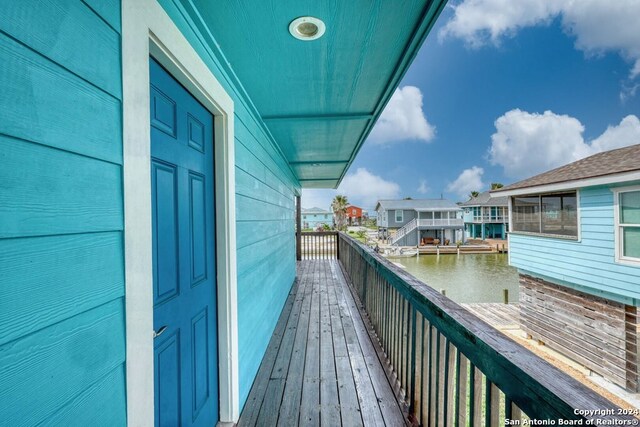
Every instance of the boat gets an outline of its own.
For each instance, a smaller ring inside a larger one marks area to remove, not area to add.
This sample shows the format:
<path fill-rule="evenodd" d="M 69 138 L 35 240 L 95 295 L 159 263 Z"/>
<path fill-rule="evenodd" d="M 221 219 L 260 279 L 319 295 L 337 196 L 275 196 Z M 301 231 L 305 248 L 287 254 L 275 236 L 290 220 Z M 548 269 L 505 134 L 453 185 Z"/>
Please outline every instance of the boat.
<path fill-rule="evenodd" d="M 417 250 L 398 248 L 390 249 L 392 248 L 386 248 L 382 254 L 384 256 L 388 258 L 405 258 L 412 257 L 417 255 Z"/>

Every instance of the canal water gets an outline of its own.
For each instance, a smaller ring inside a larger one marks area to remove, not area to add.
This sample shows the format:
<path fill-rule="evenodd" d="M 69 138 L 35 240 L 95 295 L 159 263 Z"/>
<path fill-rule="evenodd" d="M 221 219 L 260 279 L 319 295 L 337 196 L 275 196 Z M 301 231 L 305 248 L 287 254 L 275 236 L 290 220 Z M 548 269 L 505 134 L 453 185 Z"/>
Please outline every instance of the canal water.
<path fill-rule="evenodd" d="M 464 254 L 422 255 L 418 257 L 389 259 L 405 266 L 407 271 L 438 291 L 445 289 L 446 296 L 459 303 L 470 303 L 503 302 L 503 289 L 509 289 L 509 302 L 518 302 L 518 275 L 516 269 L 508 265 L 508 254 Z"/>

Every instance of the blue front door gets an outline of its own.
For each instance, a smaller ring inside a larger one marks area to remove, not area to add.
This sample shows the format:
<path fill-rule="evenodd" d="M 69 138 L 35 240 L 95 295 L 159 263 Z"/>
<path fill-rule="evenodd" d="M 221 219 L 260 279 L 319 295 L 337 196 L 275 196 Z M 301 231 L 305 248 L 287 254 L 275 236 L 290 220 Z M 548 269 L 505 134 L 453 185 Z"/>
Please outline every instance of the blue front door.
<path fill-rule="evenodd" d="M 150 59 L 151 101 L 151 158 L 153 249 L 153 294 L 154 312 L 155 426 L 214 426 L 218 418 L 218 385 L 215 248 L 213 161 L 213 116 L 156 62 Z"/>

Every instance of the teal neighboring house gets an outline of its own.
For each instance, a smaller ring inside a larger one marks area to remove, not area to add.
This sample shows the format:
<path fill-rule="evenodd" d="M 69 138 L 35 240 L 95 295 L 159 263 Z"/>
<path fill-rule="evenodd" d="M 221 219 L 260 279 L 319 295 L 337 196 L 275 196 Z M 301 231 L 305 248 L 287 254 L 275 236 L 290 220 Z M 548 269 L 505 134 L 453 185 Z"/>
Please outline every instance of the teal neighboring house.
<path fill-rule="evenodd" d="M 317 227 L 321 227 L 325 225 L 333 227 L 333 213 L 329 211 L 320 208 L 314 207 L 309 209 L 302 208 L 301 216 L 302 226 L 303 229 L 316 229 Z"/>
<path fill-rule="evenodd" d="M 528 334 L 579 362 L 593 371 L 631 392 L 638 392 L 638 308 L 640 304 L 640 144 L 601 153 L 499 189 L 491 194 L 510 198 L 509 263 L 518 269 L 520 276 L 521 325 Z"/>
<path fill-rule="evenodd" d="M 492 196 L 489 191 L 485 191 L 458 206 L 464 209 L 463 218 L 465 230 L 465 237 L 472 239 L 483 239 L 487 238 L 498 239 L 506 239 L 508 228 L 508 198 L 504 196 Z"/>
<path fill-rule="evenodd" d="M 0 424 L 10 426 L 55 425 L 207 426 L 238 421 L 281 312 L 296 277 L 295 207 L 300 205 L 301 188 L 337 188 L 443 8 L 446 1 L 409 0 L 400 7 L 394 2 L 213 2 L 206 0 L 24 0 L 0 2 L 0 278 Z"/>

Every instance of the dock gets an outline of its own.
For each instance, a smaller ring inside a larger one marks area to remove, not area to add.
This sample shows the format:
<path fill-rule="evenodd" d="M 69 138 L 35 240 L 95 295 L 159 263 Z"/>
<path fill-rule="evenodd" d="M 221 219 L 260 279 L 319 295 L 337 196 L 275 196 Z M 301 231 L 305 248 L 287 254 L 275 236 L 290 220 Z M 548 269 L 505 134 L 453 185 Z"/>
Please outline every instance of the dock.
<path fill-rule="evenodd" d="M 520 328 L 520 309 L 518 303 L 507 304 L 501 303 L 468 303 L 466 304 L 460 304 L 465 308 L 495 328 L 501 331 L 516 330 Z"/>
<path fill-rule="evenodd" d="M 492 253 L 494 252 L 493 248 L 487 245 L 464 245 L 459 248 L 454 245 L 442 246 L 435 246 L 432 245 L 428 246 L 419 246 L 418 250 L 421 255 L 426 254 L 454 254 L 461 253 L 459 254 L 467 253 L 465 254 L 486 253 Z"/>

